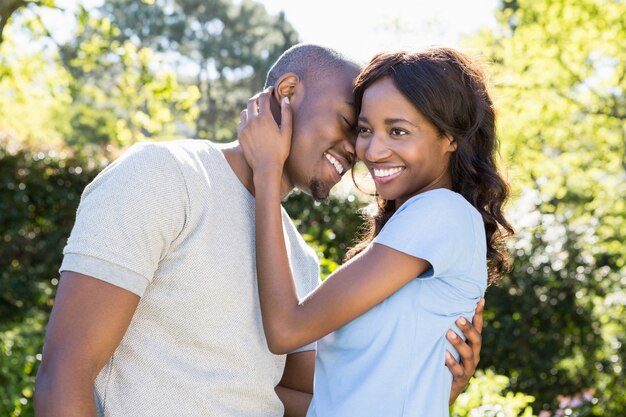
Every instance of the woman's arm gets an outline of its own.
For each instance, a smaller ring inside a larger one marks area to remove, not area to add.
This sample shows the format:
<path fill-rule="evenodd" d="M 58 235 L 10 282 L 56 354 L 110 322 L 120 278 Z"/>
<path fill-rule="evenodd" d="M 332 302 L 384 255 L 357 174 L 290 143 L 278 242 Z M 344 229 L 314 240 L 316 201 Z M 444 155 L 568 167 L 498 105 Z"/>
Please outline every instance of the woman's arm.
<path fill-rule="evenodd" d="M 255 171 L 254 178 L 256 198 L 256 234 L 258 283 L 264 327 L 270 350 L 275 353 L 285 353 L 321 338 L 374 307 L 431 266 L 427 262 L 382 245 L 374 244 L 330 275 L 320 287 L 300 302 L 297 296 L 295 285 L 292 278 L 283 235 L 280 199 L 280 171 Z"/>
<path fill-rule="evenodd" d="M 320 287 L 303 300 L 299 300 L 291 272 L 284 239 L 281 208 L 283 165 L 290 151 L 292 114 L 288 100 L 281 102 L 281 127 L 276 125 L 271 115 L 268 92 L 248 101 L 247 115 L 248 129 L 240 130 L 239 140 L 247 161 L 253 170 L 256 211 L 256 252 L 258 283 L 264 329 L 270 350 L 274 353 L 286 353 L 319 339 L 374 307 L 431 266 L 428 262 L 379 244 L 374 244 L 342 266 L 324 281 Z"/>

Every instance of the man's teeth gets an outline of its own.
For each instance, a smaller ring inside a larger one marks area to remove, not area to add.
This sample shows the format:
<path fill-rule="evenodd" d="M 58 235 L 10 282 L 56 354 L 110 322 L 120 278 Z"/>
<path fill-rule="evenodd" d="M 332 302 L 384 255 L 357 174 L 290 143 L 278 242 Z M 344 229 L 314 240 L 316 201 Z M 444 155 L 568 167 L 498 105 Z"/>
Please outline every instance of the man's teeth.
<path fill-rule="evenodd" d="M 344 169 L 341 163 L 335 158 L 331 155 L 327 153 L 324 154 L 326 158 L 335 168 L 339 175 L 342 175 Z"/>
<path fill-rule="evenodd" d="M 377 177 L 385 177 L 393 175 L 400 172 L 404 168 L 400 167 L 395 167 L 397 168 L 383 169 L 374 169 L 374 175 Z"/>

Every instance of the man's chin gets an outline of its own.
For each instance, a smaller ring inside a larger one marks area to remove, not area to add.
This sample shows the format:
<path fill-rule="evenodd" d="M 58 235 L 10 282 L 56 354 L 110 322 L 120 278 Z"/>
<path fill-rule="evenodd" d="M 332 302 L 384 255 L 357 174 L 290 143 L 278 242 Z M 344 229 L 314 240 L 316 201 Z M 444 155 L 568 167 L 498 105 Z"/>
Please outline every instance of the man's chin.
<path fill-rule="evenodd" d="M 330 192 L 330 188 L 321 181 L 317 179 L 312 179 L 309 184 L 309 193 L 314 200 L 318 202 L 323 202 L 327 200 Z"/>

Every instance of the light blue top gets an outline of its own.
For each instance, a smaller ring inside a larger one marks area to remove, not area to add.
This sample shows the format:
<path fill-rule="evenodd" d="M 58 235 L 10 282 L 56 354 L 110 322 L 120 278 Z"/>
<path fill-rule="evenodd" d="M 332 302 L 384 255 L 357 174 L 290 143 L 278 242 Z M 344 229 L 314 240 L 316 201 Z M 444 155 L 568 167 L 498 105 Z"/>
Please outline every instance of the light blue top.
<path fill-rule="evenodd" d="M 428 261 L 433 267 L 378 305 L 318 342 L 315 372 L 314 396 L 306 417 L 382 417 L 443 417 L 449 415 L 448 405 L 452 376 L 444 362 L 446 348 L 458 358 L 458 354 L 445 338 L 446 331 L 451 328 L 462 335 L 453 322 L 461 316 L 471 319 L 477 303 L 486 290 L 487 280 L 485 231 L 481 215 L 462 196 L 447 189 L 437 189 L 414 196 L 402 205 L 386 224 L 374 242 Z"/>

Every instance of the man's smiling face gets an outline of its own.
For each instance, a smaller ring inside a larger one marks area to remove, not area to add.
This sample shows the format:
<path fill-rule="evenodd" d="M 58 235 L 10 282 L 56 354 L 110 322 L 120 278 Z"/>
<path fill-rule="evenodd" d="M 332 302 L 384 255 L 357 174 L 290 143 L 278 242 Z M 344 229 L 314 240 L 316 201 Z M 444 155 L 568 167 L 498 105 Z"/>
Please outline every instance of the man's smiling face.
<path fill-rule="evenodd" d="M 355 161 L 356 121 L 352 88 L 354 79 L 358 72 L 356 68 L 346 68 L 345 70 L 307 86 L 303 95 L 293 106 L 294 120 L 291 152 L 286 164 L 286 172 L 292 184 L 319 201 L 327 198 L 332 187 L 341 180 L 341 176 L 350 169 Z"/>

